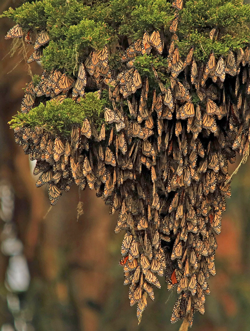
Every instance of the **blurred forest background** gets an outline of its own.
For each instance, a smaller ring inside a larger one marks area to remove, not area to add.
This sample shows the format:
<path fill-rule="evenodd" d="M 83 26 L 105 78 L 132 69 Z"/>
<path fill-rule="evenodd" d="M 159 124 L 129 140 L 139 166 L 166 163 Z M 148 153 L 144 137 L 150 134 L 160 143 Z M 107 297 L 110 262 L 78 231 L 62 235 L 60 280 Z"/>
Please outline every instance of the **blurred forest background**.
<path fill-rule="evenodd" d="M 10 20 L 0 19 L 0 240 L 1 244 L 0 261 L 0 331 L 126 331 L 179 330 L 180 322 L 172 326 L 169 321 L 176 294 L 168 291 L 162 279 L 162 290 L 156 290 L 156 302 L 150 302 L 145 312 L 140 327 L 137 326 L 136 308 L 129 306 L 128 287 L 123 286 L 123 271 L 119 264 L 122 235 L 114 235 L 116 216 L 109 215 L 108 208 L 101 199 L 97 199 L 94 192 L 88 189 L 80 193 L 76 187 L 72 187 L 69 193 L 64 194 L 55 207 L 50 209 L 47 193 L 43 188 L 37 189 L 35 185 L 36 179 L 32 174 L 32 165 L 21 148 L 15 144 L 13 132 L 9 128 L 7 123 L 20 107 L 25 84 L 30 81 L 30 68 L 33 74 L 41 74 L 41 68 L 35 63 L 29 67 L 23 59 L 23 54 L 16 54 L 11 58 L 11 42 L 4 40 L 5 33 L 14 25 Z M 206 302 L 206 312 L 204 316 L 196 314 L 192 331 L 250 331 L 250 160 L 249 160 L 234 178 L 232 186 L 232 196 L 227 205 L 227 211 L 224 215 L 222 233 L 218 237 L 218 249 L 216 255 L 216 263 L 217 275 L 210 280 L 211 293 Z M 16 0 L 0 0 L 0 11 L 19 5 L 21 1 Z M 83 202 L 84 213 L 77 221 L 77 206 L 79 201 Z"/>

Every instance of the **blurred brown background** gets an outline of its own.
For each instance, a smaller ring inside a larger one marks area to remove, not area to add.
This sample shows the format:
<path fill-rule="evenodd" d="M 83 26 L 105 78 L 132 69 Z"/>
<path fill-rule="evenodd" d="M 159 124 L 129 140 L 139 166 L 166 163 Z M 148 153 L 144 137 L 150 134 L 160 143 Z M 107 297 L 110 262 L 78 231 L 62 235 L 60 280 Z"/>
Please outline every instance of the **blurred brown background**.
<path fill-rule="evenodd" d="M 46 190 L 34 187 L 36 179 L 32 174 L 32 164 L 19 146 L 14 143 L 13 131 L 6 124 L 19 109 L 25 84 L 30 81 L 29 68 L 33 74 L 41 74 L 41 68 L 36 64 L 32 64 L 30 69 L 23 59 L 22 54 L 17 54 L 10 58 L 11 42 L 4 40 L 4 36 L 14 23 L 6 19 L 0 19 L 0 239 L 1 243 L 0 262 L 0 331 L 129 331 L 178 330 L 180 324 L 171 325 L 169 321 L 174 301 L 176 297 L 175 292 L 168 292 L 163 280 L 161 290 L 156 290 L 156 302 L 150 302 L 144 314 L 141 325 L 137 327 L 136 308 L 129 306 L 128 288 L 123 285 L 123 271 L 119 264 L 122 233 L 116 236 L 114 232 L 116 216 L 109 215 L 108 208 L 101 199 L 96 199 L 95 192 L 88 190 L 80 193 L 75 186 L 60 199 L 56 206 L 50 209 Z M 234 178 L 232 188 L 232 197 L 229 201 L 227 211 L 224 215 L 222 232 L 218 239 L 218 249 L 216 259 L 217 275 L 210 281 L 211 295 L 207 299 L 205 316 L 195 315 L 193 331 L 250 331 L 250 177 L 249 160 Z M 7 0 L 0 0 L 0 11 L 18 5 L 21 1 Z M 83 201 L 84 214 L 77 221 L 77 203 Z"/>

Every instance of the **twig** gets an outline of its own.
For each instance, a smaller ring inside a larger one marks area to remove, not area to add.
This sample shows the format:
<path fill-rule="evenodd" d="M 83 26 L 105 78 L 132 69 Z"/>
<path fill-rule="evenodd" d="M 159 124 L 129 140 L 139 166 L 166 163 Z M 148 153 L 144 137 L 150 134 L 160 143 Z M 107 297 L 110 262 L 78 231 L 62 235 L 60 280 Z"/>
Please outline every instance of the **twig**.
<path fill-rule="evenodd" d="M 189 323 L 186 317 L 183 321 L 183 322 L 179 330 L 180 331 L 188 331 L 189 325 Z"/>
<path fill-rule="evenodd" d="M 44 221 L 51 210 L 53 208 L 51 207 L 53 206 L 50 206 L 47 211 L 43 218 Z"/>
<path fill-rule="evenodd" d="M 200 44 L 203 52 L 206 56 L 206 53 L 200 41 L 199 42 Z"/>
<path fill-rule="evenodd" d="M 241 165 L 246 163 L 249 155 L 249 149 L 248 149 L 243 156 L 241 160 L 241 161 L 238 166 L 234 171 L 229 178 L 225 183 L 226 186 L 231 180 L 233 176 L 237 174 L 238 171 L 241 166 Z"/>

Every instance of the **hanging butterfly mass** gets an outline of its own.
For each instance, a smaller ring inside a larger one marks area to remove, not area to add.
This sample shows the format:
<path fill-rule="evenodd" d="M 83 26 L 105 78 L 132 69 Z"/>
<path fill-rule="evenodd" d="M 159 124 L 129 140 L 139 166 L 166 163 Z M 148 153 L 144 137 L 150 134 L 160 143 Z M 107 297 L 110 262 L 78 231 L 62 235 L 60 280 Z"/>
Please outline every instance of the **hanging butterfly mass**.
<path fill-rule="evenodd" d="M 246 101 L 249 83 L 249 50 L 241 50 L 236 54 L 231 50 L 225 58 L 216 59 L 212 51 L 205 66 L 195 61 L 193 46 L 189 51 L 185 59 L 181 58 L 176 42 L 178 31 L 178 13 L 183 7 L 183 0 L 176 0 L 172 3 L 176 13 L 169 30 L 173 35 L 170 45 L 164 44 L 164 37 L 161 31 L 145 32 L 142 38 L 132 43 L 125 50 L 120 62 L 128 63 L 116 75 L 109 67 L 109 48 L 105 47 L 99 51 L 92 51 L 83 63 L 79 63 L 77 76 L 73 78 L 58 70 L 43 73 L 40 82 L 35 88 L 33 84 L 27 86 L 21 108 L 22 113 L 27 113 L 37 104 L 51 100 L 62 103 L 65 98 L 72 98 L 76 102 L 96 86 L 101 98 L 104 89 L 108 91 L 110 104 L 103 111 L 103 122 L 101 128 L 90 118 L 86 118 L 81 124 L 73 126 L 69 138 L 65 139 L 43 129 L 24 126 L 16 127 L 14 131 L 16 142 L 22 146 L 26 154 L 37 161 L 34 173 L 39 175 L 36 186 L 48 185 L 50 203 L 55 204 L 64 191 L 68 191 L 74 181 L 82 190 L 88 185 L 90 189 L 96 189 L 96 194 L 111 206 L 111 214 L 118 210 L 119 214 L 115 232 L 125 231 L 121 249 L 122 259 L 119 264 L 124 268 L 124 284 L 129 285 L 129 297 L 131 305 L 137 304 L 137 315 L 139 322 L 147 305 L 147 296 L 154 301 L 154 287 L 161 288 L 158 278 L 164 276 L 169 288 L 176 287 L 178 298 L 172 313 L 171 322 L 185 318 L 191 327 L 195 311 L 204 312 L 205 295 L 209 294 L 208 278 L 216 273 L 214 259 L 217 246 L 215 236 L 220 233 L 222 213 L 225 209 L 225 198 L 230 196 L 230 178 L 227 167 L 228 162 L 233 162 L 237 152 L 246 157 L 249 150 L 249 111 Z M 133 63 L 137 56 L 151 53 L 156 56 L 167 53 L 168 64 L 167 71 L 170 84 L 165 86 L 160 69 L 152 67 L 155 84 L 138 72 Z M 27 62 L 38 61 L 51 40 L 47 31 L 40 31 L 34 44 L 35 51 Z M 7 34 L 6 39 L 23 37 L 22 26 L 16 25 Z M 220 37 L 217 29 L 210 31 L 211 41 Z M 229 78 L 233 84 L 231 91 L 225 87 Z"/>

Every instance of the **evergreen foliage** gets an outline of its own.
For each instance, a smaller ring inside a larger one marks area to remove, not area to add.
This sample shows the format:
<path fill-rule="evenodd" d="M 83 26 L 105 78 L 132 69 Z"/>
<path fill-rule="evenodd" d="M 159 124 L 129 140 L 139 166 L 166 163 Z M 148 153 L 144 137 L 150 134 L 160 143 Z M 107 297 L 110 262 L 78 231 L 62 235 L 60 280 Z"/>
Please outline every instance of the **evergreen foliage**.
<path fill-rule="evenodd" d="M 163 31 L 167 35 L 170 24 L 174 17 L 174 10 L 169 0 L 150 0 L 146 1 L 140 0 L 133 1 L 125 0 L 97 1 L 93 2 L 74 0 L 67 1 L 63 0 L 44 0 L 33 2 L 27 2 L 15 10 L 11 8 L 0 16 L 8 17 L 21 25 L 24 31 L 30 29 L 38 31 L 47 30 L 50 37 L 50 43 L 44 52 L 43 63 L 44 68 L 48 70 L 55 69 L 62 69 L 69 74 L 74 74 L 79 61 L 85 59 L 91 49 L 101 50 L 107 43 L 114 54 L 114 49 L 120 55 L 130 42 L 142 37 L 145 31 L 151 32 L 155 30 Z M 250 20 L 250 5 L 243 5 L 241 0 L 200 0 L 196 1 L 191 0 L 186 2 L 184 9 L 180 14 L 179 33 L 179 43 L 180 53 L 185 55 L 191 46 L 195 45 L 195 56 L 197 60 L 206 61 L 212 49 L 216 56 L 225 55 L 229 49 L 235 50 L 248 44 L 250 41 L 248 24 Z M 220 33 L 217 41 L 209 40 L 209 32 L 214 27 L 219 28 Z M 116 66 L 121 63 L 119 60 Z"/>
<path fill-rule="evenodd" d="M 27 126 L 33 128 L 38 126 L 49 132 L 57 135 L 59 134 L 66 137 L 70 136 L 71 129 L 73 125 L 81 125 L 86 117 L 87 118 L 95 122 L 96 126 L 99 128 L 104 121 L 103 116 L 103 111 L 105 103 L 105 99 L 98 100 L 96 92 L 90 92 L 85 94 L 87 96 L 78 103 L 69 98 L 66 99 L 61 103 L 55 100 L 46 101 L 47 104 L 41 103 L 36 107 L 32 109 L 27 113 L 18 112 L 9 123 L 12 128 Z"/>
<path fill-rule="evenodd" d="M 43 51 L 42 64 L 45 70 L 59 69 L 72 76 L 77 76 L 78 66 L 81 61 L 85 61 L 91 50 L 99 50 L 108 45 L 111 52 L 109 64 L 111 69 L 119 72 L 124 65 L 121 61 L 121 57 L 128 44 L 143 36 L 144 31 L 151 32 L 156 29 L 165 33 L 165 44 L 170 41 L 169 27 L 174 17 L 174 10 L 170 1 L 161 0 L 151 1 L 136 0 L 132 2 L 128 0 L 96 1 L 95 2 L 74 0 L 67 1 L 63 0 L 42 0 L 33 2 L 27 1 L 15 10 L 11 8 L 0 16 L 10 18 L 21 25 L 24 31 L 31 29 L 38 32 L 45 29 L 49 34 L 50 42 Z M 191 0 L 186 2 L 183 10 L 179 13 L 180 17 L 178 31 L 179 40 L 178 44 L 181 55 L 186 55 L 191 46 L 195 46 L 194 55 L 196 60 L 206 61 L 212 50 L 217 58 L 221 55 L 226 55 L 229 50 L 236 50 L 250 43 L 250 37 L 248 24 L 250 20 L 250 5 L 243 5 L 240 0 L 229 1 L 225 0 Z M 159 77 L 166 87 L 170 86 L 169 76 L 166 72 L 167 60 L 165 56 L 143 54 L 136 57 L 135 66 L 142 77 L 148 76 L 151 84 L 158 89 L 158 85 L 154 77 L 152 66 L 158 71 Z M 40 114 L 48 107 L 53 114 L 54 107 L 49 105 L 41 105 L 38 112 L 33 112 L 33 119 L 27 119 L 29 115 L 25 115 L 28 122 L 34 124 L 35 114 Z M 219 31 L 219 36 L 217 40 L 209 39 L 209 33 L 215 26 Z M 69 109 L 79 109 L 79 105 L 73 106 L 73 102 L 69 100 Z M 12 124 L 17 122 L 17 118 L 22 114 L 17 114 Z M 54 126 L 57 122 L 57 114 L 55 113 Z M 38 116 L 37 125 L 42 124 Z M 66 123 L 71 123 L 71 119 L 67 119 Z M 58 133 L 62 128 L 58 127 Z"/>

